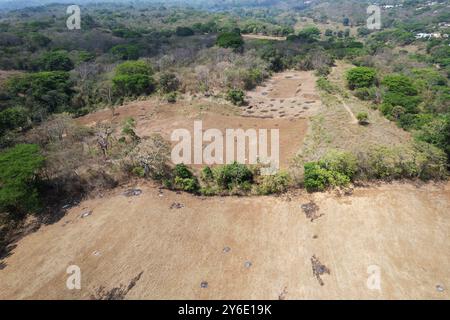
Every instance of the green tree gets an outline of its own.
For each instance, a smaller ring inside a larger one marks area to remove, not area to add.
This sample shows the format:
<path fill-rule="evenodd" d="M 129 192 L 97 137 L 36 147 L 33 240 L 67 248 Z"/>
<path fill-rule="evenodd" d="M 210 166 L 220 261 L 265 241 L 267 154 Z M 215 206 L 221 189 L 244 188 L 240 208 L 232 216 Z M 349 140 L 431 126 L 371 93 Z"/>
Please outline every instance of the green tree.
<path fill-rule="evenodd" d="M 242 90 L 238 89 L 230 89 L 227 93 L 227 100 L 231 101 L 234 105 L 242 106 L 245 102 L 245 94 Z"/>
<path fill-rule="evenodd" d="M 393 106 L 400 106 L 404 107 L 407 113 L 416 113 L 417 106 L 420 101 L 420 97 L 418 96 L 418 92 L 412 80 L 404 75 L 398 74 L 393 74 L 383 77 L 382 84 L 385 90 L 385 93 L 383 99 L 386 104 Z"/>
<path fill-rule="evenodd" d="M 242 50 L 244 43 L 244 41 L 240 33 L 234 32 L 225 32 L 218 35 L 216 43 L 219 47 L 227 48 L 231 48 L 235 50 L 236 51 Z"/>
<path fill-rule="evenodd" d="M 191 28 L 187 27 L 177 27 L 175 32 L 177 36 L 179 36 L 183 37 L 190 36 L 194 35 L 194 31 Z"/>
<path fill-rule="evenodd" d="M 16 214 L 24 213 L 35 210 L 39 207 L 39 202 L 38 191 L 36 185 L 37 174 L 44 164 L 44 158 L 40 153 L 39 146 L 30 144 L 19 144 L 0 153 L 0 211 L 4 211 Z"/>
<path fill-rule="evenodd" d="M 28 122 L 28 118 L 24 109 L 19 107 L 15 107 L 13 108 L 9 108 L 4 110 L 0 112 L 0 134 L 2 134 L 8 130 L 12 130 L 17 128 L 26 126 Z"/>
<path fill-rule="evenodd" d="M 301 40 L 308 42 L 312 42 L 316 41 L 320 38 L 321 32 L 317 27 L 313 26 L 308 26 L 310 27 L 306 27 L 303 29 L 298 33 L 298 38 Z"/>
<path fill-rule="evenodd" d="M 41 57 L 38 62 L 38 66 L 40 70 L 45 71 L 69 71 L 74 68 L 74 64 L 70 58 L 67 52 L 62 50 L 60 51 L 53 51 L 44 53 Z"/>
<path fill-rule="evenodd" d="M 143 61 L 128 61 L 119 65 L 116 69 L 115 75 L 113 79 L 113 88 L 114 94 L 120 97 L 129 96 L 136 96 L 144 94 L 149 94 L 153 92 L 155 88 L 155 82 L 153 78 L 153 71 L 150 65 Z"/>
<path fill-rule="evenodd" d="M 124 44 L 122 45 L 118 45 L 111 48 L 111 53 L 118 58 L 122 60 L 134 60 L 139 58 L 139 48 L 135 45 Z"/>
<path fill-rule="evenodd" d="M 347 71 L 346 75 L 346 79 L 349 87 L 351 89 L 359 88 L 368 87 L 372 86 L 375 82 L 376 78 L 376 73 L 375 69 L 367 67 L 356 67 Z"/>
<path fill-rule="evenodd" d="M 48 115 L 52 113 L 66 111 L 70 109 L 70 103 L 74 92 L 72 88 L 69 72 L 57 71 L 52 72 L 41 72 L 29 74 L 24 74 L 13 77 L 8 80 L 6 84 L 6 88 L 10 96 L 15 104 L 26 108 L 30 114 L 32 119 L 41 121 Z"/>
<path fill-rule="evenodd" d="M 159 86 L 162 92 L 164 93 L 168 93 L 172 92 L 177 91 L 180 85 L 180 82 L 176 75 L 172 73 L 165 73 L 160 76 L 159 82 Z"/>

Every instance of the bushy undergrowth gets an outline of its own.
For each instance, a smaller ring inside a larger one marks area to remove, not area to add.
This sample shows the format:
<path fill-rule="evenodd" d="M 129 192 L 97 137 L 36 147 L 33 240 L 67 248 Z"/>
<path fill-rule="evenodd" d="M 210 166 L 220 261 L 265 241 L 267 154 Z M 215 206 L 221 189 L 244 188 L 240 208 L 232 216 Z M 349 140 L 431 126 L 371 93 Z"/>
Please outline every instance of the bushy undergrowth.
<path fill-rule="evenodd" d="M 324 77 L 319 77 L 316 82 L 317 88 L 326 92 L 330 94 L 336 93 L 338 90 L 338 88 L 332 84 L 329 80 Z"/>
<path fill-rule="evenodd" d="M 410 145 L 389 147 L 378 145 L 368 147 L 364 150 L 361 150 L 356 154 L 338 151 L 330 151 L 320 161 L 306 163 L 304 166 L 304 186 L 310 192 L 323 191 L 331 187 L 338 187 L 347 186 L 351 181 L 358 180 L 381 180 L 390 181 L 400 179 L 440 180 L 447 178 L 447 158 L 445 152 L 434 146 L 428 143 L 422 142 L 414 142 Z"/>
<path fill-rule="evenodd" d="M 346 186 L 350 183 L 356 172 L 357 168 L 357 160 L 352 154 L 338 151 L 331 151 L 319 161 L 306 163 L 304 166 L 305 171 L 304 176 L 304 185 L 308 192 L 323 191 L 329 187 L 335 187 Z"/>
<path fill-rule="evenodd" d="M 165 186 L 169 188 L 206 196 L 223 195 L 250 195 L 248 194 L 260 195 L 279 194 L 285 192 L 290 185 L 291 180 L 288 174 L 284 172 L 266 176 L 261 175 L 259 166 L 250 166 L 234 162 L 235 163 L 213 167 L 215 168 L 205 167 L 201 170 L 198 178 L 188 167 L 183 164 L 176 165 L 172 171 L 171 179 L 165 181 Z"/>

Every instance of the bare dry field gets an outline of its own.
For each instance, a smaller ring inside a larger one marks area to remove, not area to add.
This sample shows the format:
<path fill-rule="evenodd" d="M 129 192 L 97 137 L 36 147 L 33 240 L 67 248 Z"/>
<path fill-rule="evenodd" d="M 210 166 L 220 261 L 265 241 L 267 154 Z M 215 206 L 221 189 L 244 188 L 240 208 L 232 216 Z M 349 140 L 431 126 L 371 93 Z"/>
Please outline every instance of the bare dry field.
<path fill-rule="evenodd" d="M 22 72 L 17 71 L 1 70 L 0 71 L 0 84 L 4 82 L 9 78 L 12 76 L 20 74 Z"/>
<path fill-rule="evenodd" d="M 284 37 L 270 36 L 265 35 L 253 34 L 244 34 L 241 36 L 245 39 L 249 39 L 266 40 L 284 41 L 288 38 Z"/>
<path fill-rule="evenodd" d="M 244 109 L 244 116 L 275 118 L 305 118 L 315 113 L 321 102 L 315 86 L 316 78 L 311 71 L 286 71 L 274 75 L 274 76 L 262 85 L 247 93 L 248 104 Z"/>
<path fill-rule="evenodd" d="M 2 261 L 0 299 L 98 299 L 113 291 L 129 299 L 449 299 L 450 277 L 450 183 L 434 184 L 393 183 L 357 188 L 348 196 L 333 192 L 309 194 L 299 189 L 279 197 L 217 197 L 207 198 L 163 190 L 148 182 L 139 181 L 116 189 L 97 198 L 88 199 L 70 208 L 58 222 L 45 226 L 20 240 L 9 256 Z M 191 128 L 194 120 L 202 120 L 205 128 L 280 128 L 282 166 L 287 164 L 300 149 L 317 154 L 332 147 L 350 148 L 371 142 L 401 143 L 410 137 L 373 111 L 369 111 L 374 125 L 365 127 L 353 123 L 349 111 L 356 112 L 367 107 L 350 98 L 341 101 L 319 95 L 315 88 L 315 77 L 310 73 L 288 71 L 277 75 L 264 85 L 248 93 L 249 106 L 239 108 L 213 101 L 184 99 L 174 104 L 167 104 L 155 99 L 133 102 L 117 109 L 114 117 L 108 109 L 78 119 L 79 123 L 87 125 L 111 121 L 117 125 L 130 115 L 137 120 L 136 134 L 143 136 L 157 132 L 168 138 L 173 129 L 182 127 Z M 80 266 L 82 290 L 66 289 L 67 269 L 70 265 Z M 367 288 L 369 266 L 379 266 L 381 281 L 380 291 Z M 345 64 L 338 64 L 329 77 L 339 85 Z M 143 194 L 128 198 L 122 194 L 130 188 L 140 188 Z"/>
<path fill-rule="evenodd" d="M 69 210 L 59 222 L 45 227 L 21 240 L 0 271 L 0 299 L 89 299 L 97 296 L 100 287 L 107 291 L 123 286 L 127 287 L 134 278 L 139 279 L 124 298 L 131 299 L 421 299 L 450 299 L 450 244 L 448 240 L 450 227 L 450 184 L 414 186 L 413 184 L 395 184 L 356 189 L 352 195 L 340 197 L 333 193 L 310 194 L 300 193 L 280 197 L 226 198 L 202 198 L 158 189 L 151 185 L 136 185 L 143 190 L 142 196 L 129 198 L 121 194 L 126 188 L 116 190 L 110 195 L 85 201 Z M 82 275 L 81 290 L 67 290 L 66 285 L 66 268 L 71 265 L 79 265 Z M 366 270 L 372 265 L 379 266 L 381 274 L 381 290 L 369 290 L 366 285 L 369 275 Z M 320 275 L 323 287 L 314 275 L 311 259 L 314 255 L 331 273 Z M 317 218 L 312 223 L 300 206 L 313 200 L 318 207 Z M 92 209 L 92 215 L 81 219 L 81 213 Z M 182 205 L 180 209 L 172 208 L 175 202 Z M 435 288 L 439 285 L 445 288 L 441 293 Z"/>
<path fill-rule="evenodd" d="M 227 105 L 222 105 L 205 101 L 198 101 L 191 103 L 182 100 L 176 104 L 159 103 L 155 99 L 148 101 L 135 102 L 117 109 L 116 116 L 112 119 L 112 112 L 108 110 L 99 111 L 79 119 L 79 123 L 92 126 L 100 122 L 111 121 L 117 125 L 121 124 L 126 117 L 133 117 L 137 120 L 136 133 L 142 137 L 149 136 L 154 133 L 160 134 L 169 141 L 172 133 L 176 129 L 187 129 L 193 133 L 194 121 L 202 121 L 203 131 L 213 128 L 218 129 L 225 135 L 225 129 L 254 129 L 259 130 L 264 129 L 269 130 L 278 129 L 280 140 L 280 165 L 285 170 L 289 165 L 291 160 L 302 146 L 303 138 L 306 134 L 307 128 L 307 118 L 274 118 L 244 117 L 238 114 L 243 110 Z"/>

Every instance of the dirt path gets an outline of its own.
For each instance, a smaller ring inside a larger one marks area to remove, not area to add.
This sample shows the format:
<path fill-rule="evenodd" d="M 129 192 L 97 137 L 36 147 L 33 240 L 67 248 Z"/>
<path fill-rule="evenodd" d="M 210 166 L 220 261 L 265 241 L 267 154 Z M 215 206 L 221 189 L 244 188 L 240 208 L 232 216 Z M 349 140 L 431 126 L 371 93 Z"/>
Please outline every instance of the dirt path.
<path fill-rule="evenodd" d="M 349 114 L 351 118 L 350 124 L 358 124 L 358 121 L 354 114 L 350 108 L 346 103 L 341 97 L 337 97 L 340 102 L 341 102 L 345 109 Z"/>
<path fill-rule="evenodd" d="M 450 244 L 448 240 L 450 227 L 450 185 L 426 185 L 419 187 L 408 184 L 393 184 L 356 190 L 352 196 L 339 197 L 333 194 L 294 194 L 282 197 L 232 198 L 203 198 L 166 191 L 160 193 L 157 188 L 147 185 L 140 186 L 144 193 L 137 197 L 128 198 L 122 195 L 123 188 L 101 198 L 86 201 L 71 209 L 61 221 L 45 227 L 21 240 L 10 257 L 4 260 L 6 267 L 0 271 L 0 299 L 90 299 L 102 286 L 107 290 L 129 285 L 133 278 L 139 279 L 125 297 L 129 299 L 279 299 L 395 299 L 450 299 Z M 82 275 L 81 290 L 69 291 L 66 287 L 68 265 L 79 265 Z M 379 266 L 381 281 L 381 290 L 369 290 L 366 285 L 368 277 L 368 266 Z M 314 201 L 318 208 L 314 222 L 306 217 L 301 206 Z M 90 216 L 81 219 L 81 214 L 87 210 L 93 210 Z M 315 264 L 318 277 L 313 275 L 312 256 Z M 331 274 L 320 274 L 327 267 Z M 438 285 L 445 289 L 441 292 L 436 289 Z"/>

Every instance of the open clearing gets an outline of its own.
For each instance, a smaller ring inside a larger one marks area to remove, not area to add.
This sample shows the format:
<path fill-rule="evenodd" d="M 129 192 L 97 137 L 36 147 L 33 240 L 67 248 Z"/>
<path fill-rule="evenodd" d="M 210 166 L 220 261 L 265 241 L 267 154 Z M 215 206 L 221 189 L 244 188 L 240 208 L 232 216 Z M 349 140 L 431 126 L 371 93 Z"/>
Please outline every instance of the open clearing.
<path fill-rule="evenodd" d="M 137 122 L 136 133 L 143 138 L 157 132 L 169 140 L 173 130 L 183 128 L 193 132 L 194 121 L 202 121 L 203 129 L 215 128 L 220 130 L 224 135 L 226 129 L 280 129 L 280 160 L 281 168 L 286 169 L 292 160 L 301 148 L 307 131 L 307 117 L 315 113 L 321 104 L 320 98 L 315 86 L 315 78 L 312 72 L 298 71 L 286 71 L 275 75 L 263 85 L 247 93 L 248 105 L 239 108 L 205 99 L 191 100 L 181 100 L 175 104 L 167 104 L 155 99 L 130 103 L 117 109 L 113 118 L 111 110 L 103 110 L 78 119 L 79 123 L 92 126 L 100 122 L 111 121 L 118 125 L 128 117 L 133 117 Z"/>
<path fill-rule="evenodd" d="M 251 34 L 244 34 L 241 36 L 245 39 L 249 39 L 266 40 L 284 41 L 288 38 L 287 37 L 269 36 L 265 35 Z"/>
<path fill-rule="evenodd" d="M 394 183 L 355 189 L 352 195 L 340 196 L 336 193 L 308 194 L 300 190 L 278 197 L 220 197 L 206 198 L 168 191 L 143 181 L 120 187 L 101 197 L 87 200 L 69 209 L 62 219 L 21 239 L 8 257 L 2 260 L 0 299 L 79 299 L 102 298 L 101 292 L 122 292 L 121 296 L 130 299 L 445 299 L 450 299 L 450 241 L 450 184 L 431 184 Z M 335 96 L 319 96 L 312 73 L 288 71 L 275 76 L 264 85 L 248 93 L 249 106 L 239 108 L 207 99 L 191 100 L 185 99 L 171 105 L 155 99 L 133 102 L 117 109 L 114 118 L 110 110 L 99 111 L 79 119 L 79 124 L 92 125 L 102 122 L 122 123 L 125 118 L 132 116 L 137 120 L 136 134 L 143 136 L 158 132 L 168 139 L 173 128 L 192 128 L 194 120 L 202 120 L 205 128 L 279 128 L 282 165 L 286 167 L 296 152 L 303 148 L 305 157 L 314 158 L 330 148 L 354 149 L 368 143 L 401 143 L 410 139 L 408 135 L 380 116 L 377 111 L 369 110 L 371 125 L 364 127 L 350 123 L 349 113 Z M 80 266 L 82 274 L 82 289 L 71 291 L 66 288 L 66 268 L 71 265 Z M 368 266 L 379 266 L 381 273 L 381 290 L 367 289 Z M 369 108 L 353 98 L 345 98 L 346 106 L 354 113 Z M 339 84 L 344 65 L 339 63 L 330 76 L 334 83 Z M 132 187 L 142 189 L 142 195 L 127 198 L 122 193 Z"/>
<path fill-rule="evenodd" d="M 261 86 L 247 93 L 248 106 L 244 108 L 244 116 L 275 118 L 304 118 L 314 113 L 314 109 L 317 109 L 321 104 L 320 98 L 316 90 L 315 82 L 317 78 L 309 71 L 286 71 L 275 75 Z"/>
<path fill-rule="evenodd" d="M 302 193 L 282 197 L 222 198 L 204 198 L 164 191 L 150 185 L 139 186 L 143 191 L 142 196 L 129 198 L 122 195 L 123 189 L 116 189 L 112 195 L 86 201 L 68 211 L 67 215 L 57 223 L 45 227 L 21 240 L 11 256 L 4 260 L 6 267 L 0 271 L 0 299 L 70 299 L 75 298 L 90 299 L 101 286 L 108 290 L 129 284 L 131 280 L 142 272 L 140 279 L 127 295 L 126 299 L 345 299 L 400 299 L 413 298 L 450 299 L 450 244 L 448 240 L 450 227 L 450 185 L 425 185 L 420 187 L 397 183 L 364 189 L 356 189 L 352 196 L 339 197 L 331 193 L 309 195 Z M 66 290 L 66 267 L 76 264 L 82 269 L 82 290 Z M 368 277 L 367 268 L 375 264 L 381 269 L 381 291 L 370 290 L 365 286 Z M 323 287 L 313 275 L 311 259 L 314 255 L 331 273 L 322 275 Z M 319 218 L 311 222 L 305 215 L 300 206 L 312 200 L 318 205 Z M 92 210 L 92 214 L 84 219 L 79 216 L 86 210 Z M 180 209 L 170 209 L 174 203 L 182 204 Z M 436 290 L 437 284 L 446 288 L 442 293 Z"/>

